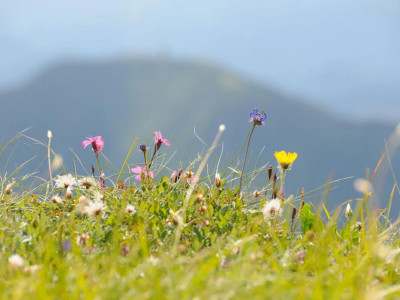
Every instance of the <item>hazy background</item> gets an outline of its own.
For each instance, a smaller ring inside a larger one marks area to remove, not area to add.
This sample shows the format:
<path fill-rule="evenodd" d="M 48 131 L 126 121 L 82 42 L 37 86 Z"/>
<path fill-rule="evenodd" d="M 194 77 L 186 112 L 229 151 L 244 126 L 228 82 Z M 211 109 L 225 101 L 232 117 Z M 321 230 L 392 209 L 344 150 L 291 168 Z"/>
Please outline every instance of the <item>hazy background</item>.
<path fill-rule="evenodd" d="M 238 134 L 247 134 L 247 114 L 254 106 L 266 107 L 269 117 L 266 128 L 260 129 L 254 147 L 253 159 L 266 144 L 262 163 L 272 161 L 272 152 L 282 148 L 301 152 L 292 181 L 293 189 L 303 186 L 310 188 L 325 182 L 330 171 L 337 176 L 364 176 L 366 167 L 374 168 L 383 150 L 385 138 L 389 138 L 400 118 L 400 0 L 358 1 L 264 1 L 207 0 L 203 1 L 97 1 L 0 0 L 0 66 L 1 136 L 9 136 L 29 126 L 33 136 L 44 140 L 47 129 L 54 129 L 57 151 L 68 157 L 69 146 L 82 158 L 91 154 L 80 149 L 81 139 L 89 135 L 104 135 L 107 139 L 105 149 L 111 157 L 120 161 L 133 137 L 150 140 L 152 130 L 160 129 L 187 148 L 190 155 L 199 150 L 187 145 L 194 141 L 193 126 L 210 142 L 214 133 L 212 125 L 231 122 L 224 141 L 225 147 L 234 152 L 239 150 L 244 137 L 238 138 Z M 353 196 L 351 182 L 340 187 L 336 202 Z M 173 150 L 182 151 L 177 144 Z"/>

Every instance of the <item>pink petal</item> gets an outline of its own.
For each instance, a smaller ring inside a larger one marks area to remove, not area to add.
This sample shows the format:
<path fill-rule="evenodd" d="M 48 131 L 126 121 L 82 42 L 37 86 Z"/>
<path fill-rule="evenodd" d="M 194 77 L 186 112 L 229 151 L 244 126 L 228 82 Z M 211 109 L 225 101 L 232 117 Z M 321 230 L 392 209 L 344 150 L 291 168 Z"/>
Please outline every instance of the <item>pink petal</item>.
<path fill-rule="evenodd" d="M 141 175 L 137 175 L 136 177 L 135 175 L 135 179 L 139 181 L 141 181 Z"/>
<path fill-rule="evenodd" d="M 154 131 L 154 135 L 156 139 L 157 142 L 159 140 L 162 139 L 162 137 L 161 132 Z"/>
<path fill-rule="evenodd" d="M 131 169 L 131 172 L 138 174 L 141 174 L 142 172 L 143 167 L 138 166 L 136 167 Z"/>
<path fill-rule="evenodd" d="M 154 173 L 153 172 L 149 172 L 150 177 L 153 178 L 154 178 Z"/>
<path fill-rule="evenodd" d="M 162 139 L 162 143 L 167 146 L 170 146 L 170 144 L 168 140 L 166 139 Z"/>
<path fill-rule="evenodd" d="M 84 149 L 89 145 L 91 144 L 91 141 L 86 140 L 82 142 L 83 147 Z"/>

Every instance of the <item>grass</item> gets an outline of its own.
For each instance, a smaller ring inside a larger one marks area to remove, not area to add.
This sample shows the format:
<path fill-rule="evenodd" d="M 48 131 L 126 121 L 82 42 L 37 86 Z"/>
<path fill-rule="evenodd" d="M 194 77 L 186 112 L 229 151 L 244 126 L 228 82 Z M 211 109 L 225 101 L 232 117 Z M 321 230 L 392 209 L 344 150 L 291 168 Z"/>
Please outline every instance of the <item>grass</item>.
<path fill-rule="evenodd" d="M 116 183 L 106 182 L 106 189 L 98 188 L 98 182 L 91 186 L 76 185 L 69 199 L 67 190 L 49 179 L 34 187 L 24 188 L 24 182 L 34 175 L 17 176 L 15 182 L 2 169 L 0 213 L 0 294 L 2 299 L 238 299 L 246 297 L 258 299 L 398 299 L 400 295 L 400 265 L 398 256 L 400 252 L 398 222 L 389 222 L 386 211 L 369 209 L 369 194 L 351 202 L 352 214 L 344 217 L 345 203 L 330 213 L 319 201 L 309 202 L 309 192 L 293 197 L 288 190 L 285 197 L 277 190 L 281 187 L 279 167 L 268 179 L 266 169 L 244 175 L 244 187 L 248 190 L 257 173 L 265 174 L 265 180 L 268 184 L 256 197 L 250 192 L 237 193 L 240 173 L 227 171 L 221 174 L 221 183 L 215 184 L 215 175 L 208 175 L 195 182 L 190 178 L 201 175 L 202 167 L 213 170 L 206 162 L 217 142 L 216 138 L 210 151 L 199 159 L 175 181 L 165 176 L 152 179 L 142 177 L 141 184 L 129 176 L 123 183 L 119 182 L 136 142 L 133 143 L 122 170 L 115 175 Z M 267 211 L 274 197 L 279 206 Z M 152 168 L 158 169 L 157 156 Z M 51 201 L 60 195 L 61 202 Z M 89 208 L 88 202 L 99 206 Z M 290 169 L 285 170 L 286 176 L 290 176 Z M 87 179 L 75 174 L 78 180 Z"/>

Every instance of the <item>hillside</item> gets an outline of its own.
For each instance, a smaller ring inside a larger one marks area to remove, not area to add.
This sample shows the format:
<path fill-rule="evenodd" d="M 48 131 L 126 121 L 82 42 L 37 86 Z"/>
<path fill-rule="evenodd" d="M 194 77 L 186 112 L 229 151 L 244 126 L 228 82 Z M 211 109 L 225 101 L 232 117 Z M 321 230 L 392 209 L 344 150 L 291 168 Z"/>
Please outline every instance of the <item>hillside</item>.
<path fill-rule="evenodd" d="M 265 145 L 259 164 L 265 164 L 269 161 L 274 164 L 273 151 L 282 149 L 299 152 L 299 158 L 287 180 L 293 194 L 303 186 L 309 190 L 325 183 L 332 171 L 335 179 L 349 176 L 364 177 L 366 167 L 374 168 L 382 152 L 384 141 L 395 127 L 383 124 L 354 123 L 337 119 L 321 109 L 305 104 L 302 100 L 251 82 L 229 71 L 210 64 L 201 62 L 134 58 L 124 60 L 99 63 L 74 62 L 57 65 L 44 71 L 28 84 L 17 89 L 0 94 L 2 109 L 0 113 L 1 135 L 7 138 L 30 126 L 29 136 L 45 141 L 47 129 L 51 129 L 54 135 L 53 146 L 56 152 L 61 153 L 69 167 L 73 156 L 67 147 L 71 147 L 88 167 L 93 162 L 92 153 L 82 150 L 81 141 L 87 136 L 102 135 L 106 143 L 104 153 L 115 165 L 120 166 L 134 138 L 146 139 L 149 145 L 154 130 L 161 130 L 172 143 L 168 153 L 176 152 L 176 159 L 168 165 L 173 169 L 177 168 L 180 159 L 187 163 L 195 158 L 197 153 L 204 149 L 203 145 L 195 136 L 193 128 L 204 141 L 211 143 L 219 123 L 226 124 L 227 130 L 222 139 L 225 154 L 230 158 L 240 150 L 250 126 L 247 122 L 249 113 L 254 107 L 265 107 L 267 114 L 266 126 L 255 130 L 251 150 L 253 161 Z M 336 204 L 356 195 L 352 188 L 353 180 L 339 183 L 331 198 Z M 14 158 L 14 164 L 21 163 L 23 159 L 32 156 L 32 148 L 19 147 Z M 248 171 L 254 164 L 249 164 Z"/>

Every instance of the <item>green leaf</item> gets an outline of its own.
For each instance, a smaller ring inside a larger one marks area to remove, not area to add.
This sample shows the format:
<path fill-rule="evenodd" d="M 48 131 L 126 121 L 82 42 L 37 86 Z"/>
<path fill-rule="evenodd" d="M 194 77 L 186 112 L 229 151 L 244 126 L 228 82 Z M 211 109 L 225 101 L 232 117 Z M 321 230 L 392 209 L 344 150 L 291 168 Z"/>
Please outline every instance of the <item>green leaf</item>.
<path fill-rule="evenodd" d="M 305 233 L 311 229 L 313 225 L 315 217 L 313 213 L 312 212 L 311 206 L 307 203 L 303 206 L 301 213 L 301 219 L 302 229 L 303 233 Z"/>

